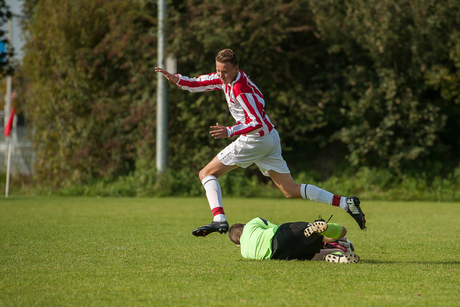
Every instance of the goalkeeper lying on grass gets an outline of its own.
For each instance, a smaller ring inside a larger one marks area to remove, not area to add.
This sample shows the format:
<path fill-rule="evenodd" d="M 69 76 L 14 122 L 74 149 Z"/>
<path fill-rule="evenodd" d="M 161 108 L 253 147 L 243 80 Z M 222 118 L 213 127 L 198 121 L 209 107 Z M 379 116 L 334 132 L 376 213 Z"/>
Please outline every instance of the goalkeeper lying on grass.
<path fill-rule="evenodd" d="M 258 217 L 253 219 L 246 224 L 235 224 L 230 227 L 229 232 L 229 239 L 240 247 L 242 256 L 248 259 L 307 260 L 325 260 L 329 262 L 344 263 L 357 263 L 361 258 L 353 252 L 353 248 L 350 242 L 345 238 L 347 231 L 343 226 L 335 223 L 328 223 L 321 218 L 312 223 L 302 222 L 286 223 L 279 225 L 274 224 L 262 218 Z"/>

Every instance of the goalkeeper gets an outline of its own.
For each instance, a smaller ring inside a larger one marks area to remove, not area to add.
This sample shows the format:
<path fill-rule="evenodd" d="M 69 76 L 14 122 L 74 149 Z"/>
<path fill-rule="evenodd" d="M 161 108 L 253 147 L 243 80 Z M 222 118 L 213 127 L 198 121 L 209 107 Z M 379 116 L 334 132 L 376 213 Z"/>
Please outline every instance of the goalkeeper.
<path fill-rule="evenodd" d="M 253 219 L 246 224 L 235 224 L 230 227 L 229 232 L 229 239 L 240 247 L 242 256 L 248 259 L 305 260 L 325 260 L 329 262 L 346 263 L 355 263 L 359 261 L 359 256 L 353 253 L 346 255 L 339 249 L 324 249 L 325 242 L 338 242 L 343 243 L 347 230 L 341 225 L 334 223 L 328 223 L 321 218 L 312 223 L 302 222 L 286 223 L 278 225 L 259 217 Z"/>

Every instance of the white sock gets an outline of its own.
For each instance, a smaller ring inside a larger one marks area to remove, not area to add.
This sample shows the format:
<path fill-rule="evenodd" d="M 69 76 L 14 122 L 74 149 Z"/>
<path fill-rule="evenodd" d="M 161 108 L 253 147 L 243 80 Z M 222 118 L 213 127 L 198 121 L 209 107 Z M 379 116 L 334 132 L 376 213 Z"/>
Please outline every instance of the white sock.
<path fill-rule="evenodd" d="M 220 186 L 218 181 L 215 176 L 210 175 L 206 177 L 201 181 L 205 189 L 207 198 L 213 215 L 213 221 L 217 221 L 219 222 L 226 221 L 225 213 L 224 212 L 222 202 L 222 195 Z"/>
<path fill-rule="evenodd" d="M 348 211 L 349 206 L 346 200 L 347 200 L 347 197 L 341 197 L 340 204 L 340 208 L 341 208 L 346 211 Z"/>
<path fill-rule="evenodd" d="M 304 199 L 308 199 L 322 203 L 338 206 L 346 211 L 348 209 L 348 205 L 346 201 L 346 197 L 340 197 L 340 201 L 338 196 L 334 195 L 334 194 L 310 184 L 301 184 L 301 194 Z"/>
<path fill-rule="evenodd" d="M 305 199 L 309 199 L 318 202 L 327 204 L 332 205 L 332 202 L 334 194 L 319 188 L 313 185 L 309 184 L 308 185 L 302 184 L 301 187 L 301 191 L 302 197 Z"/>

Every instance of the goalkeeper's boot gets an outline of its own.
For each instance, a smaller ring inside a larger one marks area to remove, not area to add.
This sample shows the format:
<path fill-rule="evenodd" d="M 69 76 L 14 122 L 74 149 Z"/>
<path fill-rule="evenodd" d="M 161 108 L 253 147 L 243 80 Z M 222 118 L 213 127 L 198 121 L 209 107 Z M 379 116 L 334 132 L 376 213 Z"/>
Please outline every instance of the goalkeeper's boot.
<path fill-rule="evenodd" d="M 353 253 L 354 253 L 354 247 L 352 243 L 345 237 L 338 239 L 334 242 L 336 242 L 343 247 L 345 247 L 345 248 Z"/>
<path fill-rule="evenodd" d="M 360 261 L 360 257 L 357 254 L 353 253 L 348 255 L 347 256 L 348 263 L 358 263 Z"/>
<path fill-rule="evenodd" d="M 326 262 L 339 263 L 348 263 L 348 259 L 344 253 L 340 252 L 334 252 L 327 255 L 326 254 L 325 260 Z"/>
<path fill-rule="evenodd" d="M 360 206 L 360 201 L 358 197 L 355 196 L 349 197 L 346 199 L 348 206 L 347 214 L 348 212 L 355 220 L 358 224 L 361 229 L 365 229 L 366 227 L 365 223 L 366 225 L 365 215 L 361 209 Z"/>
<path fill-rule="evenodd" d="M 346 246 L 342 244 L 337 240 L 338 241 L 330 242 L 324 242 L 323 247 L 325 249 L 338 249 L 345 253 L 347 253 L 348 247 L 348 243 L 347 246 Z"/>
<path fill-rule="evenodd" d="M 304 231 L 304 235 L 307 237 L 320 234 L 325 231 L 327 230 L 328 226 L 326 221 L 319 216 L 319 219 L 314 222 L 315 223 L 310 223 Z"/>
<path fill-rule="evenodd" d="M 228 232 L 229 226 L 228 222 L 226 221 L 222 221 L 224 222 L 213 222 L 207 225 L 206 225 L 199 227 L 192 231 L 193 235 L 198 237 L 201 236 L 205 236 L 213 232 L 218 232 L 222 234 Z"/>
<path fill-rule="evenodd" d="M 355 263 L 359 262 L 360 258 L 359 256 L 355 254 L 345 255 L 344 253 L 340 252 L 333 252 L 333 253 L 326 255 L 325 260 L 326 262 L 339 263 Z"/>

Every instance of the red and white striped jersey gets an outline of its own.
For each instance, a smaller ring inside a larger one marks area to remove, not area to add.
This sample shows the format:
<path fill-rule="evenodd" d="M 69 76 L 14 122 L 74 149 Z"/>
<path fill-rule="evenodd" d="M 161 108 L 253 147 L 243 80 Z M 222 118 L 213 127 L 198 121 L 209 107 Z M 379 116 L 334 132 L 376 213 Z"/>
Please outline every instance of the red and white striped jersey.
<path fill-rule="evenodd" d="M 275 127 L 270 121 L 264 110 L 265 104 L 263 95 L 257 87 L 243 71 L 239 71 L 238 75 L 235 81 L 230 84 L 223 84 L 216 72 L 214 73 L 199 76 L 195 78 L 191 78 L 177 74 L 179 80 L 176 84 L 183 89 L 192 92 L 201 92 L 215 90 L 221 90 L 224 92 L 231 115 L 235 118 L 236 124 L 227 128 L 229 137 L 240 135 L 262 136 L 267 134 Z"/>

